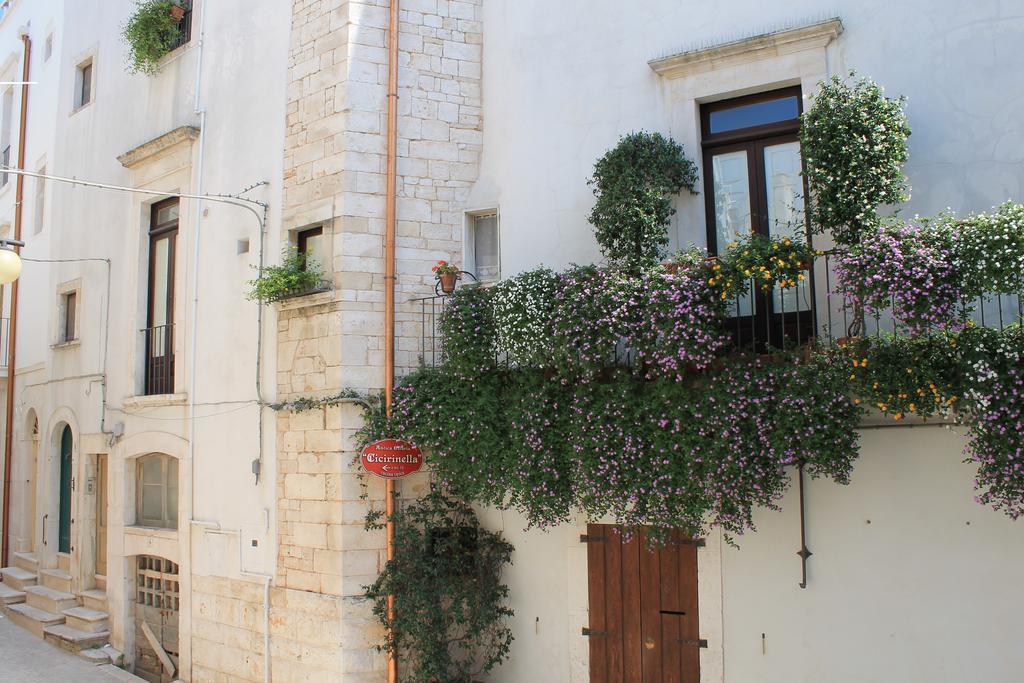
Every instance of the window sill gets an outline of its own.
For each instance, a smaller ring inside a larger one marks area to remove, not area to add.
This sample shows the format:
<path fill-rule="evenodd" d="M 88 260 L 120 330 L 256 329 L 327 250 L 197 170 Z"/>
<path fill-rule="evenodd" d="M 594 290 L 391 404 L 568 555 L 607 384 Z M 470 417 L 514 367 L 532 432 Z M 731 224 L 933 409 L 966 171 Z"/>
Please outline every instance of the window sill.
<path fill-rule="evenodd" d="M 333 302 L 335 298 L 335 292 L 332 287 L 325 289 L 320 289 L 305 293 L 291 295 L 271 303 L 277 311 L 297 309 L 319 305 Z"/>
<path fill-rule="evenodd" d="M 69 117 L 73 116 L 78 113 L 89 108 L 94 104 L 95 100 L 91 100 L 87 103 L 73 108 L 69 114 Z"/>
<path fill-rule="evenodd" d="M 81 338 L 77 338 L 72 340 L 51 344 L 50 348 L 54 350 L 61 350 L 75 348 L 79 347 L 81 344 Z"/>
<path fill-rule="evenodd" d="M 170 540 L 177 540 L 178 534 L 177 529 L 132 525 L 124 527 L 124 533 L 130 535 L 148 538 L 160 538 Z"/>
<path fill-rule="evenodd" d="M 157 407 L 178 406 L 183 406 L 187 404 L 189 396 L 185 393 L 177 393 L 175 394 L 166 394 L 146 395 L 129 397 L 123 400 L 122 407 L 126 412 L 130 413 L 141 409 Z"/>
<path fill-rule="evenodd" d="M 161 57 L 159 59 L 157 63 L 157 74 L 172 62 L 176 61 L 189 52 L 194 44 L 194 41 L 191 40 L 175 48 Z"/>

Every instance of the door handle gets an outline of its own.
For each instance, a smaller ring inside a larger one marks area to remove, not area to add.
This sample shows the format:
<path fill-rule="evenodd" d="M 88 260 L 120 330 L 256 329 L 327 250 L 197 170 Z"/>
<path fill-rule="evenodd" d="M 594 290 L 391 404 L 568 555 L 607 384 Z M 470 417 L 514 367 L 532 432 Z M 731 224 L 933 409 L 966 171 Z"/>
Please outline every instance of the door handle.
<path fill-rule="evenodd" d="M 46 534 L 47 531 L 46 522 L 48 518 L 48 514 L 44 514 L 42 518 L 42 543 L 44 546 L 47 545 Z"/>

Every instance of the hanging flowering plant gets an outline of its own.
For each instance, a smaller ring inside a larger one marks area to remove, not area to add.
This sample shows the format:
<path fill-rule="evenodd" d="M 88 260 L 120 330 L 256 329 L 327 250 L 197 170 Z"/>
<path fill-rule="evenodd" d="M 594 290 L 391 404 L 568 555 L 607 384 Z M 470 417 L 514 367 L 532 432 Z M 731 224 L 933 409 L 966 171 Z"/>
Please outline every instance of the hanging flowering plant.
<path fill-rule="evenodd" d="M 459 372 L 471 374 L 477 374 L 493 367 L 496 362 L 496 336 L 494 314 L 490 302 L 491 293 L 489 289 L 477 286 L 461 288 L 450 295 L 438 322 L 446 363 Z"/>
<path fill-rule="evenodd" d="M 500 282 L 492 288 L 492 298 L 499 351 L 511 365 L 519 367 L 548 367 L 551 363 L 553 349 L 550 325 L 554 312 L 558 280 L 555 274 L 548 268 L 537 268 Z"/>
<path fill-rule="evenodd" d="M 947 223 L 924 223 L 920 225 L 887 220 L 862 233 L 861 241 L 839 256 L 834 262 L 838 291 L 845 295 L 850 306 L 856 310 L 859 306 L 870 315 L 881 315 L 891 308 L 893 317 L 912 335 L 932 330 L 960 329 L 965 317 L 962 302 L 961 280 L 954 259 L 957 231 Z"/>
<path fill-rule="evenodd" d="M 703 258 L 669 272 L 659 269 L 645 274 L 639 278 L 637 285 L 640 302 L 637 324 L 630 330 L 627 342 L 647 379 L 666 377 L 681 381 L 688 374 L 709 368 L 716 359 L 724 353 L 730 342 L 730 337 L 723 332 L 723 325 L 725 301 L 707 284 L 712 276 L 712 266 Z"/>
<path fill-rule="evenodd" d="M 955 263 L 963 279 L 964 296 L 972 300 L 987 294 L 1017 294 L 1024 291 L 1024 204 L 1007 202 L 994 211 L 972 215 L 959 220 L 950 215 L 944 215 L 938 220 L 954 224 L 958 236 L 955 251 Z"/>
<path fill-rule="evenodd" d="M 775 287 L 784 289 L 795 287 L 806 280 L 815 252 L 800 239 L 783 236 L 770 236 L 754 233 L 740 240 L 728 244 L 725 253 L 719 256 L 717 269 L 710 283 L 729 296 L 746 289 L 750 281 L 765 292 Z"/>

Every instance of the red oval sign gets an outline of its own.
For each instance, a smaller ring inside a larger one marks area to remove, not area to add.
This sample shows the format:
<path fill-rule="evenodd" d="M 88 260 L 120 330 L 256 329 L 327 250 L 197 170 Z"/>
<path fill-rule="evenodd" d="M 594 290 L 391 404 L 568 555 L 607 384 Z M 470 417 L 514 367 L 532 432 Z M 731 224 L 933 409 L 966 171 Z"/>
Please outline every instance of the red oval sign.
<path fill-rule="evenodd" d="M 424 459 L 420 449 L 414 445 L 403 441 L 392 439 L 385 439 L 366 445 L 361 454 L 361 464 L 367 471 L 376 476 L 387 479 L 398 479 L 416 472 L 422 467 Z"/>

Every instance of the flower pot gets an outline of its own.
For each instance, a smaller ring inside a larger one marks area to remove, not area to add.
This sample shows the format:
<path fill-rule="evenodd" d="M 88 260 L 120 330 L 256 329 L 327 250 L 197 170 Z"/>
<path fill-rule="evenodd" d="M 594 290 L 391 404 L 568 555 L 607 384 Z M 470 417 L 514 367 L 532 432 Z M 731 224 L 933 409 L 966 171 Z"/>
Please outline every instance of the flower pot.
<path fill-rule="evenodd" d="M 454 292 L 458 276 L 456 273 L 444 273 L 438 276 L 441 288 L 441 291 L 445 294 L 450 294 Z"/>
<path fill-rule="evenodd" d="M 184 17 L 186 11 L 185 8 L 179 5 L 173 5 L 170 9 L 170 15 L 175 21 L 180 22 Z"/>

